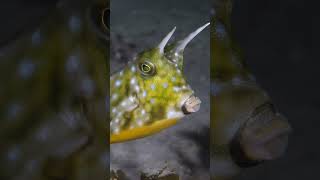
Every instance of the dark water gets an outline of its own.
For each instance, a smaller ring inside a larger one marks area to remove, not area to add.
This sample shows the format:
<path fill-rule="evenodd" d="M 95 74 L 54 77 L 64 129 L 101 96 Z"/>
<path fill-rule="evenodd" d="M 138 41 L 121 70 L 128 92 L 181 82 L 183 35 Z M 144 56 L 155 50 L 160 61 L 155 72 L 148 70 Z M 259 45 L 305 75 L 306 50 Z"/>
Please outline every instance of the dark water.
<path fill-rule="evenodd" d="M 319 179 L 320 175 L 317 171 L 320 158 L 320 146 L 317 142 L 320 134 L 319 130 L 320 124 L 319 107 L 320 101 L 319 56 L 320 26 L 319 22 L 320 14 L 318 10 L 319 5 L 318 1 L 284 0 L 285 1 L 268 0 L 254 1 L 242 0 L 236 2 L 234 10 L 234 19 L 233 24 L 238 41 L 243 49 L 248 63 L 261 86 L 270 94 L 279 110 L 288 118 L 293 128 L 293 132 L 289 140 L 289 146 L 287 154 L 282 158 L 251 169 L 248 169 L 241 174 L 239 179 L 255 179 L 268 180 L 273 179 L 277 180 L 286 179 L 298 180 L 303 179 Z"/>
<path fill-rule="evenodd" d="M 50 11 L 54 6 L 57 0 L 48 0 L 44 1 L 34 0 L 29 1 L 17 0 L 5 1 L 1 1 L 0 6 L 0 20 L 1 24 L 0 33 L 0 45 L 4 45 L 12 39 L 16 38 L 21 33 L 31 29 L 35 26 L 39 25 L 41 21 Z"/>

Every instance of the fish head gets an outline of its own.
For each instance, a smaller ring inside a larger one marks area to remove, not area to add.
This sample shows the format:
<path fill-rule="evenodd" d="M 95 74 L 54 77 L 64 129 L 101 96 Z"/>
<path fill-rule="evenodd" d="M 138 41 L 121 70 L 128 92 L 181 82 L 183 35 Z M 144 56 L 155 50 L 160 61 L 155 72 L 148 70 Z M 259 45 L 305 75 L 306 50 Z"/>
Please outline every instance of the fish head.
<path fill-rule="evenodd" d="M 184 76 L 182 72 L 182 67 L 180 68 L 178 64 L 165 57 L 165 55 L 160 53 L 159 49 L 155 48 L 147 51 L 141 54 L 133 66 L 137 68 L 135 76 L 141 84 L 138 85 L 141 89 L 140 94 L 138 92 L 137 96 L 139 100 L 147 105 L 146 107 L 151 113 L 154 121 L 165 119 L 182 118 L 186 114 L 198 111 L 200 107 L 200 102 L 191 107 L 188 106 L 187 100 L 194 99 L 194 91 L 186 81 Z"/>

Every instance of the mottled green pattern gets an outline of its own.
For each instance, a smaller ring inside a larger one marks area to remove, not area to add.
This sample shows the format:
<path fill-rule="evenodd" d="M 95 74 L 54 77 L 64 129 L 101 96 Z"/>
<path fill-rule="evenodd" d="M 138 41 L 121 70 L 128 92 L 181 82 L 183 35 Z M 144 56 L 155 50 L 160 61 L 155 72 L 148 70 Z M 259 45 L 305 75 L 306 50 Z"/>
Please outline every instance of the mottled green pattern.
<path fill-rule="evenodd" d="M 131 62 L 122 70 L 112 76 L 110 81 L 111 87 L 111 118 L 112 120 L 110 124 L 111 129 L 111 133 L 118 133 L 122 130 L 138 127 L 161 120 L 175 118 L 180 118 L 184 116 L 181 108 L 186 99 L 194 93 L 186 83 L 182 73 L 182 66 L 181 68 L 175 63 L 166 58 L 164 54 L 160 54 L 158 47 L 150 50 L 140 53 L 135 60 Z M 153 65 L 154 74 L 148 75 L 143 74 L 141 67 L 144 64 L 149 64 Z"/>

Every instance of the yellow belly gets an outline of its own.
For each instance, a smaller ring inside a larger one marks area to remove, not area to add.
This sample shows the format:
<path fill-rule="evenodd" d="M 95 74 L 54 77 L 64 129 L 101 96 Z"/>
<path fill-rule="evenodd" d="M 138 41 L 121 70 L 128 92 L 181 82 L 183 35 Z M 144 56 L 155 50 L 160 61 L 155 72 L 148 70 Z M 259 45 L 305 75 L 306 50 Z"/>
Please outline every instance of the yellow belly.
<path fill-rule="evenodd" d="M 116 134 L 111 134 L 110 137 L 110 144 L 115 143 L 132 140 L 148 136 L 156 133 L 161 131 L 162 130 L 174 125 L 178 122 L 179 119 L 166 119 L 164 120 L 156 121 L 156 122 L 149 125 L 141 126 L 143 127 L 138 127 L 133 129 L 121 131 L 120 133 Z"/>

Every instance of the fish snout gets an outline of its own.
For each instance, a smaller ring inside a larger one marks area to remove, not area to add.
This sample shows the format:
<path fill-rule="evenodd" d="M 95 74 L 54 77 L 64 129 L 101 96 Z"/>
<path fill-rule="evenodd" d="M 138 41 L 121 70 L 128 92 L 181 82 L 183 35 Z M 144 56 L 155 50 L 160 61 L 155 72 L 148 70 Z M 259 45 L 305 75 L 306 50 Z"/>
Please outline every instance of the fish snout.
<path fill-rule="evenodd" d="M 197 97 L 193 95 L 191 95 L 184 103 L 182 107 L 182 109 L 183 113 L 187 115 L 188 114 L 190 114 L 196 112 L 200 109 L 201 100 Z"/>

